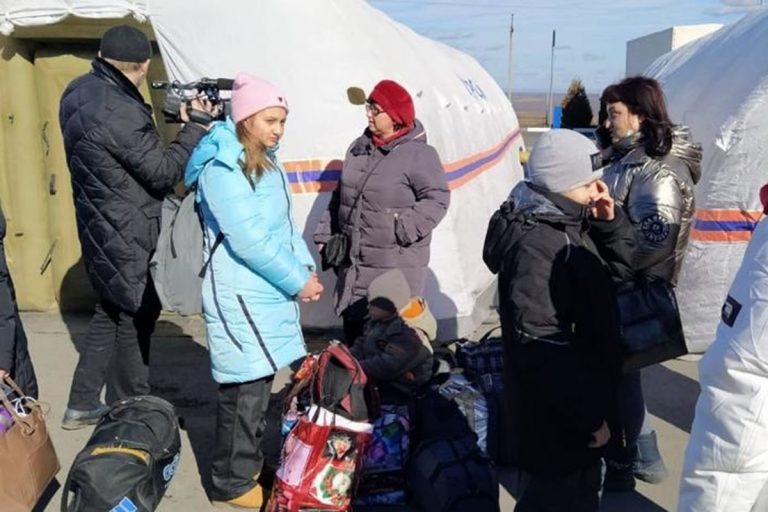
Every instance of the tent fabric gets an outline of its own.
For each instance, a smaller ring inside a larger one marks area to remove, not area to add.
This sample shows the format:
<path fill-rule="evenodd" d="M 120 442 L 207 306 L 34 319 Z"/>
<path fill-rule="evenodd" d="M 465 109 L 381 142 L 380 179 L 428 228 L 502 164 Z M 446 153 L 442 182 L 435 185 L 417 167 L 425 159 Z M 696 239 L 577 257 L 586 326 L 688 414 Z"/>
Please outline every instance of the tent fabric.
<path fill-rule="evenodd" d="M 51 0 L 42 8 L 33 0 L 0 0 L 3 29 L 57 22 L 67 15 L 98 18 L 123 16 L 146 17 L 152 25 L 169 77 L 185 82 L 206 77 L 232 77 L 240 70 L 263 76 L 284 89 L 292 111 L 280 152 L 295 194 L 295 216 L 309 241 L 340 174 L 341 161 L 348 146 L 367 126 L 363 107 L 349 103 L 346 90 L 353 85 L 368 91 L 382 78 L 398 80 L 413 95 L 417 116 L 425 126 L 430 143 L 437 148 L 452 190 L 451 209 L 433 235 L 431 264 L 426 296 L 437 318 L 441 320 L 441 337 L 468 334 L 478 319 L 476 301 L 494 282 L 481 260 L 481 249 L 488 218 L 523 174 L 517 157 L 523 142 L 514 110 L 498 85 L 472 57 L 417 34 L 361 0 L 328 0 L 321 2 L 290 0 L 233 1 L 226 19 L 212 24 L 209 4 L 179 0 L 148 2 Z M 302 306 L 305 326 L 326 327 L 337 323 L 329 292 L 319 305 Z M 320 276 L 328 290 L 334 285 L 332 272 Z"/>
<path fill-rule="evenodd" d="M 120 18 L 130 15 L 140 21 L 146 20 L 148 13 L 148 0 L 51 0 L 44 2 L 37 0 L 0 0 L 0 34 L 11 35 L 17 26 L 24 27 L 46 25 L 57 23 L 69 16 L 75 16 L 85 18 Z"/>
<path fill-rule="evenodd" d="M 768 165 L 768 63 L 762 50 L 768 45 L 768 11 L 762 11 L 659 58 L 645 73 L 660 80 L 664 89 L 671 118 L 690 126 L 694 139 L 702 143 L 704 154 L 701 182 L 696 187 L 696 212 L 688 251 L 685 257 L 678 285 L 678 298 L 690 352 L 702 352 L 710 345 L 714 337 L 727 291 L 742 259 L 746 245 L 762 214 L 758 190 L 768 179 L 765 170 Z"/>

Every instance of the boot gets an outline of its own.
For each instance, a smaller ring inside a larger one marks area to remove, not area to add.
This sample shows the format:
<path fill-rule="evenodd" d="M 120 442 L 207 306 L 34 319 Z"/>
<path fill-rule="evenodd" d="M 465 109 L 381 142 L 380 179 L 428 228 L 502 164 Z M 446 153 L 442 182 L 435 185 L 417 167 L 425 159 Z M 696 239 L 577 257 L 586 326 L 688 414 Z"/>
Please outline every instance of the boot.
<path fill-rule="evenodd" d="M 264 501 L 263 490 L 261 486 L 257 484 L 244 494 L 240 496 L 227 501 L 212 501 L 213 505 L 218 508 L 227 507 L 238 509 L 255 510 L 261 509 Z"/>
<path fill-rule="evenodd" d="M 655 430 L 648 434 L 640 435 L 637 442 L 636 452 L 633 463 L 633 472 L 635 477 L 648 483 L 657 484 L 665 480 L 668 476 L 668 472 L 663 461 L 658 448 L 657 438 Z"/>
<path fill-rule="evenodd" d="M 76 410 L 68 408 L 66 410 L 60 427 L 65 430 L 76 430 L 97 424 L 105 414 L 109 412 L 110 407 L 104 404 L 100 404 L 96 409 L 84 411 Z"/>
<path fill-rule="evenodd" d="M 633 474 L 633 467 L 631 462 L 622 461 L 614 459 L 606 459 L 606 470 L 602 489 L 606 492 L 628 492 L 635 490 L 635 478 Z"/>

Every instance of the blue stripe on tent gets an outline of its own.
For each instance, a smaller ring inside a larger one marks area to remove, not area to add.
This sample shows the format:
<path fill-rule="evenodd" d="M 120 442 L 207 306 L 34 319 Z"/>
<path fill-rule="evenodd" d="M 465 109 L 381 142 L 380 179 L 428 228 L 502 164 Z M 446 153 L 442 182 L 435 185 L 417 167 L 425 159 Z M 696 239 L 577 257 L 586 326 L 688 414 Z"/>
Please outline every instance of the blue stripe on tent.
<path fill-rule="evenodd" d="M 313 182 L 334 181 L 338 181 L 341 175 L 341 170 L 311 170 L 307 171 L 288 172 L 288 178 L 290 183 L 302 183 Z"/>
<path fill-rule="evenodd" d="M 338 181 L 341 175 L 341 170 L 308 170 L 304 171 L 288 172 L 288 178 L 290 183 L 325 182 L 329 182 Z M 449 182 L 459 179 L 489 162 L 498 158 L 508 147 L 515 139 L 516 135 L 509 137 L 496 151 L 486 156 L 465 165 L 445 175 Z"/>
<path fill-rule="evenodd" d="M 515 138 L 514 136 L 510 136 L 507 140 L 501 147 L 492 153 L 478 160 L 471 162 L 460 168 L 447 174 L 447 180 L 450 182 L 458 179 L 491 161 L 496 159 L 505 151 Z"/>
<path fill-rule="evenodd" d="M 694 225 L 694 229 L 705 231 L 724 231 L 728 232 L 739 231 L 754 231 L 758 223 L 759 222 L 741 221 L 709 221 L 695 220 Z"/>

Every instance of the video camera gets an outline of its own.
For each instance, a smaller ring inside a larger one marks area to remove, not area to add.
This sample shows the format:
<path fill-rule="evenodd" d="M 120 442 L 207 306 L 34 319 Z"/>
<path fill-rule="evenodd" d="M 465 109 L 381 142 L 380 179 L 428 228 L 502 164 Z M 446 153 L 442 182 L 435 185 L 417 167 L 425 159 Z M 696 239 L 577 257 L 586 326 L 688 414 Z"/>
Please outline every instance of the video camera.
<path fill-rule="evenodd" d="M 218 107 L 218 113 L 214 116 L 199 110 L 188 108 L 189 121 L 205 125 L 215 120 L 223 120 L 231 112 L 230 100 L 221 98 L 220 91 L 232 91 L 234 80 L 223 78 L 214 79 L 204 78 L 199 80 L 185 84 L 177 81 L 170 82 L 162 81 L 152 81 L 151 86 L 154 90 L 166 89 L 166 95 L 162 110 L 166 122 L 173 123 L 182 122 L 180 115 L 180 108 L 183 101 L 189 108 L 191 98 L 186 97 L 189 91 L 196 91 L 196 96 L 203 95 L 214 105 Z"/>

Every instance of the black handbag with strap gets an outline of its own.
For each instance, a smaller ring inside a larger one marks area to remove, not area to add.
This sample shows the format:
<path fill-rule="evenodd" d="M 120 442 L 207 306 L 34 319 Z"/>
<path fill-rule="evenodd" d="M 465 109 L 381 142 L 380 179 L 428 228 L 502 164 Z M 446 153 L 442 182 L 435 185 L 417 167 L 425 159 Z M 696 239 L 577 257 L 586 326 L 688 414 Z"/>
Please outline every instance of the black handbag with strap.
<path fill-rule="evenodd" d="M 350 236 L 346 233 L 342 231 L 331 235 L 320 253 L 322 270 L 324 271 L 330 268 L 338 268 L 350 263 Z M 364 191 L 367 182 L 383 158 L 381 158 L 365 176 L 357 193 L 351 210 L 344 224 L 348 225 L 353 216 L 357 214 L 357 208 Z M 342 186 L 340 180 L 338 186 Z"/>
<path fill-rule="evenodd" d="M 688 353 L 673 285 L 665 280 L 640 277 L 635 280 L 624 284 L 617 292 L 617 299 L 621 328 L 621 341 L 624 354 L 623 368 L 624 372 L 630 372 L 651 365 L 679 357 Z"/>

